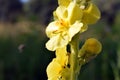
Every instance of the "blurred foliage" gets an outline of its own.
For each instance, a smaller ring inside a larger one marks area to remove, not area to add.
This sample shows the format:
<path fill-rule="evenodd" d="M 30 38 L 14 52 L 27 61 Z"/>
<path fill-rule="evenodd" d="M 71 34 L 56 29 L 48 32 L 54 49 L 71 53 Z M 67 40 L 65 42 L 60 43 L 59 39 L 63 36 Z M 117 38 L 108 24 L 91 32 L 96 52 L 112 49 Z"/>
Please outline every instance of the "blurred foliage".
<path fill-rule="evenodd" d="M 47 40 L 45 33 L 45 27 L 52 19 L 52 11 L 56 9 L 57 4 L 57 0 L 29 0 L 29 2 L 25 3 L 23 3 L 19 0 L 0 0 L 0 80 L 47 80 L 46 72 L 46 68 L 47 66 L 54 56 L 53 52 L 48 51 L 45 47 L 45 44 Z M 120 35 L 120 5 L 120 1 L 118 0 L 110 0 L 112 1 L 104 0 L 93 0 L 99 7 L 101 11 L 102 15 L 101 19 L 98 23 L 94 25 L 90 25 L 88 31 L 85 32 L 81 34 L 81 45 L 87 38 L 92 37 L 94 37 L 98 39 L 102 42 L 103 48 L 102 52 L 101 53 L 97 58 L 85 65 L 82 69 L 80 76 L 80 80 L 119 80 L 120 78 Z"/>
<path fill-rule="evenodd" d="M 0 74 L 3 74 L 1 75 L 0 76 L 0 80 L 39 80 L 44 79 L 44 80 L 48 79 L 46 77 L 46 72 L 45 70 L 47 65 L 51 59 L 55 55 L 48 54 L 52 52 L 48 52 L 45 48 L 45 44 L 46 40 L 47 40 L 43 31 L 45 30 L 39 27 L 43 27 L 37 24 L 36 23 L 36 27 L 33 27 L 33 25 L 27 25 L 25 26 L 28 28 L 27 26 L 29 26 L 30 29 L 31 27 L 31 31 L 28 30 L 24 31 L 25 29 L 23 25 L 25 25 L 25 21 L 24 23 L 19 23 L 20 26 L 21 24 L 21 30 L 17 27 L 19 26 L 13 26 L 5 31 L 10 30 L 7 34 L 3 34 L 4 36 L 2 37 L 0 37 Z M 15 29 L 15 32 L 17 29 L 17 32 L 12 33 Z M 29 24 L 32 24 L 30 23 L 26 22 Z M 4 37 L 5 35 L 7 37 Z M 22 30 L 23 28 L 23 32 Z M 11 33 L 13 34 L 10 34 Z M 16 34 L 18 35 L 15 35 Z"/>

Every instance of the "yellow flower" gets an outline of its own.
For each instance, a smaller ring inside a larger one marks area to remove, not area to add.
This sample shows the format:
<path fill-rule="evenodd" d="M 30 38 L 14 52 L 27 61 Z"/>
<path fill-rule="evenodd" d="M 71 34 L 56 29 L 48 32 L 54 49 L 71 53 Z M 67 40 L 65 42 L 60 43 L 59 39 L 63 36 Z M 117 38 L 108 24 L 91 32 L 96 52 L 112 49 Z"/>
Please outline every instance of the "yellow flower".
<path fill-rule="evenodd" d="M 56 59 L 55 57 L 49 65 L 48 64 L 47 70 L 48 80 L 57 80 L 61 75 L 60 74 L 66 64 L 68 57 L 67 56 L 66 47 L 58 49 L 56 51 Z"/>
<path fill-rule="evenodd" d="M 47 67 L 47 76 L 48 76 L 48 80 L 50 79 L 50 80 L 52 80 L 51 78 L 59 78 L 61 70 L 64 68 L 57 62 L 56 59 L 53 59 L 52 62 L 48 65 L 48 67 Z M 54 80 L 54 79 L 53 80 Z M 56 80 L 57 80 L 57 79 Z"/>
<path fill-rule="evenodd" d="M 54 76 L 48 78 L 48 80 L 70 80 L 70 69 L 66 68 L 63 68 L 59 74 L 58 75 L 54 75 Z M 55 68 L 55 67 L 54 66 L 54 68 Z M 51 73 L 52 73 L 52 72 L 51 71 Z"/>
<path fill-rule="evenodd" d="M 64 48 L 60 48 L 56 49 L 56 58 L 57 62 L 63 66 L 66 66 L 68 63 L 68 58 L 69 58 L 68 54 L 70 54 L 66 51 L 66 47 L 62 47 Z"/>
<path fill-rule="evenodd" d="M 67 27 L 65 26 L 59 25 L 59 21 L 57 25 L 57 21 L 51 23 L 50 24 L 47 28 L 46 30 L 48 35 L 50 38 L 50 39 L 46 44 L 47 49 L 53 51 L 57 49 L 58 48 L 64 47 L 65 46 L 71 41 L 72 37 L 78 33 L 81 29 L 81 27 L 84 25 L 81 23 L 77 22 L 69 27 L 68 28 L 69 24 Z M 54 26 L 56 27 L 56 31 L 53 27 L 53 30 L 50 29 Z M 61 26 L 64 27 L 60 29 Z"/>
<path fill-rule="evenodd" d="M 90 4 L 89 2 L 85 9 L 83 9 L 83 17 L 82 21 L 88 24 L 93 24 L 97 22 L 100 18 L 101 15 L 99 10 L 96 5 L 90 2 Z"/>
<path fill-rule="evenodd" d="M 78 53 L 78 49 L 75 49 L 75 45 L 77 44 L 72 45 L 71 50 L 75 50 L 70 52 L 72 52 L 73 53 L 68 53 L 67 50 L 67 46 L 71 41 L 71 43 L 75 42 L 76 43 L 74 40 L 76 39 L 77 41 L 76 37 L 78 38 L 78 36 L 76 36 L 72 41 L 72 38 L 77 34 L 83 32 L 87 30 L 88 24 L 92 24 L 96 22 L 100 17 L 100 13 L 98 8 L 92 3 L 91 4 L 90 0 L 75 0 L 77 1 L 71 0 L 58 0 L 58 5 L 59 5 L 55 11 L 53 12 L 54 20 L 53 22 L 49 23 L 46 29 L 46 33 L 48 37 L 50 40 L 46 43 L 46 47 L 48 50 L 55 51 L 56 56 L 48 66 L 46 72 L 47 70 L 48 80 L 72 80 L 76 77 L 70 77 L 74 75 L 70 73 L 79 72 L 81 65 L 82 65 L 87 62 L 100 53 L 102 47 L 101 43 L 97 40 L 93 38 L 88 39 L 79 51 Z M 77 58 L 70 54 L 72 54 L 77 55 L 78 57 Z M 76 69 L 72 69 L 75 67 L 76 67 Z M 80 65 L 78 63 L 79 60 Z"/>
<path fill-rule="evenodd" d="M 64 6 L 59 6 L 54 13 L 54 18 L 55 16 L 56 20 L 50 23 L 46 29 L 46 33 L 47 35 L 50 39 L 46 44 L 46 48 L 49 50 L 54 51 L 58 48 L 64 47 L 65 46 L 72 40 L 73 36 L 74 36 L 81 31 L 81 32 L 84 31 L 82 27 L 83 27 L 83 23 L 81 23 L 82 13 L 82 11 L 76 3 L 72 2 L 70 3 L 69 3 L 68 7 Z"/>
<path fill-rule="evenodd" d="M 79 20 L 77 21 L 81 21 L 83 14 L 82 9 L 79 8 L 79 5 L 74 2 L 70 2 L 68 6 L 67 7 L 65 6 L 60 5 L 56 10 L 54 13 L 55 17 L 59 19 L 59 20 L 62 19 L 65 21 L 69 22 L 67 23 L 71 25 L 72 24 L 76 21 Z M 64 2 L 65 2 L 65 1 L 64 0 Z"/>
<path fill-rule="evenodd" d="M 55 57 L 49 65 L 48 64 L 47 70 L 48 80 L 60 80 L 58 79 L 65 80 L 69 80 L 70 76 L 69 78 L 70 74 L 70 69 L 71 68 L 67 67 L 68 62 L 68 58 L 69 58 L 68 54 L 66 50 L 66 47 L 62 47 L 64 48 L 58 48 L 56 51 L 56 59 Z"/>

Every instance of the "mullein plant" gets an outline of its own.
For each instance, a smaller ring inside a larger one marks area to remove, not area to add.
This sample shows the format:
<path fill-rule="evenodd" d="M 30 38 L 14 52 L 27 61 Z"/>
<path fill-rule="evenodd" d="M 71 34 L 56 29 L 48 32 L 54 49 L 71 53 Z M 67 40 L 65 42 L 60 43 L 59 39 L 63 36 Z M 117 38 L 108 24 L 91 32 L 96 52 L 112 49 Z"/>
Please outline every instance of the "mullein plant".
<path fill-rule="evenodd" d="M 48 66 L 46 71 L 47 71 L 48 80 L 77 80 L 78 76 L 80 72 L 81 66 L 82 66 L 89 61 L 97 56 L 100 52 L 102 47 L 100 42 L 97 40 L 93 38 L 88 38 L 80 50 L 79 48 L 79 44 L 80 40 L 79 38 L 80 34 L 87 30 L 89 24 L 95 24 L 100 18 L 100 12 L 96 5 L 94 4 L 89 0 L 58 0 L 58 5 L 57 9 L 53 12 L 54 20 L 53 22 L 49 23 L 46 29 L 46 33 L 48 37 L 50 39 L 46 44 L 46 48 L 51 51 L 55 51 L 55 53 L 56 57 L 52 60 Z"/>

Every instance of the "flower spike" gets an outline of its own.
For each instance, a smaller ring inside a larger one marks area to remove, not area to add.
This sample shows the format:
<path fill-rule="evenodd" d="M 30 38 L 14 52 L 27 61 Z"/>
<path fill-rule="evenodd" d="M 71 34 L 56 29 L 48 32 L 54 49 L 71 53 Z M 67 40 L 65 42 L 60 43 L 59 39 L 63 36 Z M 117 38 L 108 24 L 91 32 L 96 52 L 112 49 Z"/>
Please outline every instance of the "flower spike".
<path fill-rule="evenodd" d="M 99 54 L 102 48 L 102 47 L 101 43 L 97 40 L 93 38 L 87 39 L 85 43 L 82 47 L 83 48 L 79 49 L 79 38 L 80 34 L 87 30 L 89 24 L 93 24 L 97 22 L 100 18 L 101 15 L 99 10 L 96 5 L 91 2 L 91 0 L 58 0 L 58 5 L 57 9 L 53 12 L 54 21 L 53 21 L 50 23 L 48 25 L 46 29 L 46 34 L 49 39 L 47 43 L 46 44 L 46 48 L 51 51 L 55 51 L 55 53 L 56 57 L 51 61 L 47 68 L 46 73 L 47 71 L 48 80 L 77 80 L 78 75 L 80 70 L 83 65 L 95 57 Z M 69 49 L 68 47 L 69 44 Z"/>

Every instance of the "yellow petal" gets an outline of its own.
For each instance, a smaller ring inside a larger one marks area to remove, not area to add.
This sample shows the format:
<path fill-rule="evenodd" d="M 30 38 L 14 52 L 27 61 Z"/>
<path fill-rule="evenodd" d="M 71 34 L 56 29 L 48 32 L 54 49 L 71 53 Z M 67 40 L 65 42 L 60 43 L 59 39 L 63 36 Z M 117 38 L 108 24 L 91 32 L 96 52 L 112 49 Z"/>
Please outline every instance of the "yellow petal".
<path fill-rule="evenodd" d="M 46 31 L 47 36 L 50 38 L 58 34 L 63 32 L 64 33 L 68 30 L 69 26 L 70 25 L 67 25 L 65 21 L 61 20 L 58 21 L 57 19 L 56 21 L 52 22 L 47 26 Z M 63 36 L 63 35 L 62 34 L 62 36 Z"/>
<path fill-rule="evenodd" d="M 46 48 L 51 51 L 55 51 L 58 47 L 59 48 L 63 47 L 68 44 L 69 40 L 69 36 L 67 34 L 61 35 L 63 34 L 56 34 L 58 35 L 54 36 L 51 38 L 50 39 L 46 44 Z"/>
<path fill-rule="evenodd" d="M 54 76 L 49 78 L 47 79 L 49 80 L 59 80 L 58 76 Z"/>
<path fill-rule="evenodd" d="M 73 39 L 71 38 L 75 35 L 79 32 L 80 32 L 83 25 L 84 24 L 77 21 L 70 27 L 69 32 L 70 39 Z"/>
<path fill-rule="evenodd" d="M 58 20 L 58 15 L 57 17 L 56 11 L 53 11 L 53 16 L 54 20 Z"/>
<path fill-rule="evenodd" d="M 82 11 L 76 3 L 72 2 L 71 2 L 68 7 L 68 21 L 71 25 L 72 24 L 77 20 L 79 20 L 80 21 L 83 15 Z"/>
<path fill-rule="evenodd" d="M 88 25 L 85 23 L 83 23 L 83 27 L 81 28 L 80 33 L 84 32 L 88 29 Z"/>
<path fill-rule="evenodd" d="M 62 6 L 66 6 L 67 7 L 72 0 L 58 0 L 58 4 Z"/>
<path fill-rule="evenodd" d="M 86 9 L 83 10 L 83 17 L 82 21 L 88 24 L 93 24 L 97 22 L 100 18 L 101 15 L 99 10 L 95 4 L 91 3 L 89 3 Z"/>
<path fill-rule="evenodd" d="M 68 17 L 68 13 L 66 7 L 62 6 L 59 6 L 56 10 L 54 14 L 54 16 L 57 16 L 55 17 L 59 19 L 59 20 L 63 19 L 64 20 Z"/>
<path fill-rule="evenodd" d="M 58 75 L 51 77 L 47 80 L 65 80 L 67 79 L 64 79 L 60 76 L 62 75 Z M 61 79 L 61 78 L 62 78 L 63 79 Z"/>
<path fill-rule="evenodd" d="M 49 38 L 55 35 L 54 32 L 58 31 L 59 30 L 59 26 L 56 25 L 57 21 L 53 21 L 55 22 L 52 22 L 48 25 L 46 29 L 46 33 Z"/>
<path fill-rule="evenodd" d="M 47 71 L 48 78 L 51 78 L 55 76 L 59 75 L 59 74 L 63 67 L 55 60 L 57 59 L 53 59 L 52 61 L 48 66 L 46 71 Z"/>
<path fill-rule="evenodd" d="M 68 55 L 66 49 L 66 45 L 65 47 L 56 49 L 56 60 L 63 66 L 67 64 L 68 62 Z"/>
<path fill-rule="evenodd" d="M 70 77 L 71 73 L 70 75 L 71 71 L 70 68 L 66 67 L 63 69 L 62 69 L 61 73 L 60 73 L 63 78 L 63 79 L 68 80 L 70 80 Z"/>

